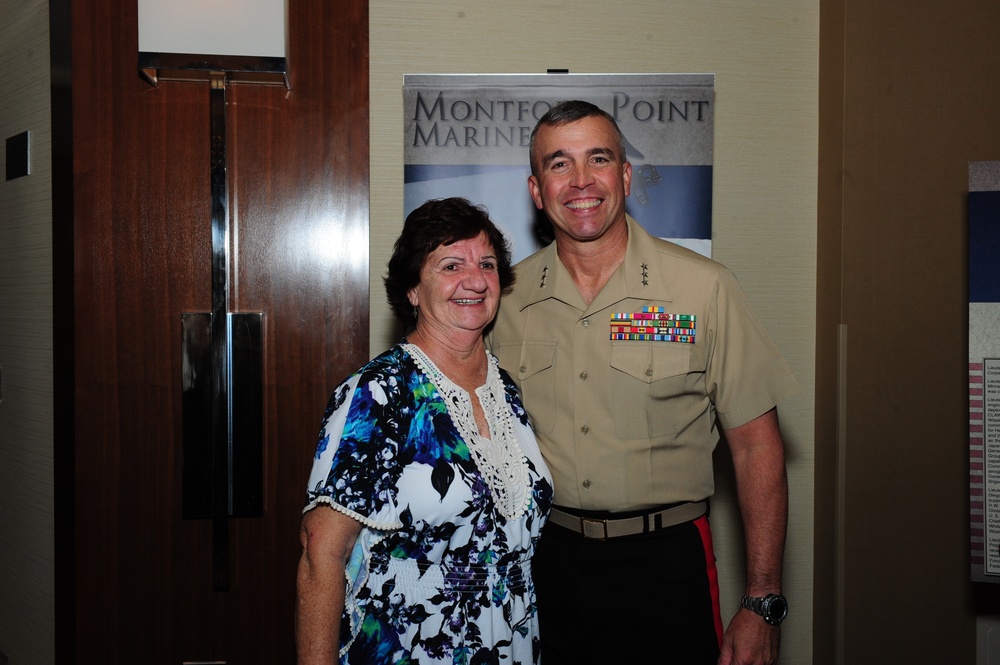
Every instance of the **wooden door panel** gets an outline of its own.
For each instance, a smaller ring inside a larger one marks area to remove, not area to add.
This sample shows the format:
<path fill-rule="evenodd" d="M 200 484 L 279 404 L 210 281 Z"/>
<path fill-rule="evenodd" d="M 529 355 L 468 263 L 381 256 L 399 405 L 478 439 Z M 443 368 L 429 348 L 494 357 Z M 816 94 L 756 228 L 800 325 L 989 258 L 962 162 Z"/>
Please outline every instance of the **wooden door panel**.
<path fill-rule="evenodd" d="M 226 91 L 233 256 L 231 311 L 264 312 L 264 516 L 229 520 L 229 591 L 213 591 L 211 521 L 182 519 L 181 314 L 211 310 L 209 95 L 207 84 L 163 82 L 154 89 L 138 75 L 135 4 L 82 0 L 73 3 L 74 258 L 75 478 L 75 663 L 179 663 L 186 660 L 224 660 L 230 663 L 291 663 L 299 511 L 322 408 L 333 385 L 368 357 L 368 48 L 366 0 L 300 0 L 290 3 L 291 89 L 233 85 Z"/>

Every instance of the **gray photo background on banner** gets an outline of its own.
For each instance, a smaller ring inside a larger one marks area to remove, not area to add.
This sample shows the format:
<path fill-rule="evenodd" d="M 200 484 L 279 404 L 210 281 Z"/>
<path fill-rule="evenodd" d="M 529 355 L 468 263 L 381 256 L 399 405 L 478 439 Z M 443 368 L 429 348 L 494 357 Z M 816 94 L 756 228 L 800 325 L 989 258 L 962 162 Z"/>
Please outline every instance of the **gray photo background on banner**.
<path fill-rule="evenodd" d="M 404 80 L 404 214 L 408 214 L 427 199 L 460 196 L 487 207 L 493 219 L 511 239 L 515 261 L 522 259 L 551 240 L 543 214 L 536 210 L 528 191 L 528 144 L 535 122 L 556 102 L 569 99 L 585 99 L 614 115 L 626 139 L 627 159 L 633 164 L 632 190 L 627 202 L 627 211 L 651 233 L 711 257 L 712 171 L 714 120 L 714 74 L 639 74 L 443 75 L 405 75 Z"/>

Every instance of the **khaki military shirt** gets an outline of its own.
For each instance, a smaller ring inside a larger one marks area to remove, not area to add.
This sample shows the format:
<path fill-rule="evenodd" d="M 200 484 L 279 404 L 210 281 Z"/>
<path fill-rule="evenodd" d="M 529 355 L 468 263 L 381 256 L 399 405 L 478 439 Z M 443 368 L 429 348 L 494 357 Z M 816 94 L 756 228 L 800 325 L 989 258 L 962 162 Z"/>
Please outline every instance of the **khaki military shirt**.
<path fill-rule="evenodd" d="M 629 217 L 629 239 L 624 261 L 589 307 L 585 304 L 557 254 L 555 242 L 519 263 L 514 291 L 503 298 L 489 344 L 520 389 L 545 458 L 553 474 L 557 505 L 590 510 L 624 511 L 707 498 L 714 493 L 712 454 L 719 437 L 716 422 L 726 429 L 742 425 L 764 413 L 797 390 L 798 384 L 751 310 L 737 281 L 725 267 L 677 245 L 652 237 Z"/>

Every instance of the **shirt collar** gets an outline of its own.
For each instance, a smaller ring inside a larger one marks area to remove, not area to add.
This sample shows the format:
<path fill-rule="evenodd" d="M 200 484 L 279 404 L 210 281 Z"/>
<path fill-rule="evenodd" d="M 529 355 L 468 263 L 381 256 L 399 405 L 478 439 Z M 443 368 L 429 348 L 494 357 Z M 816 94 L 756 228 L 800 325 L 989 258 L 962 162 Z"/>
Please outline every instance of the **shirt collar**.
<path fill-rule="evenodd" d="M 585 312 L 595 312 L 628 298 L 649 300 L 655 292 L 657 300 L 667 300 L 657 259 L 658 254 L 653 238 L 630 216 L 626 215 L 628 230 L 628 240 L 624 260 L 589 307 L 584 304 L 568 272 L 558 257 L 556 243 L 552 242 L 537 254 L 528 271 L 518 274 L 519 283 L 523 279 L 524 288 L 520 309 L 550 298 L 554 298 Z"/>

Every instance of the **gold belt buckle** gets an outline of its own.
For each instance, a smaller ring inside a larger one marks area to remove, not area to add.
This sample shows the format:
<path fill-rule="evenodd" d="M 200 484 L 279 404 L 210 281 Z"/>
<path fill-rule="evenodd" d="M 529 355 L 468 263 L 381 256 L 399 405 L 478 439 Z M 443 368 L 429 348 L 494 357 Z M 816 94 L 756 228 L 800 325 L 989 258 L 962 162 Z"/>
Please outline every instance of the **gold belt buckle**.
<path fill-rule="evenodd" d="M 582 532 L 584 537 L 594 539 L 607 540 L 608 536 L 607 531 L 607 519 L 580 518 L 581 520 Z"/>

